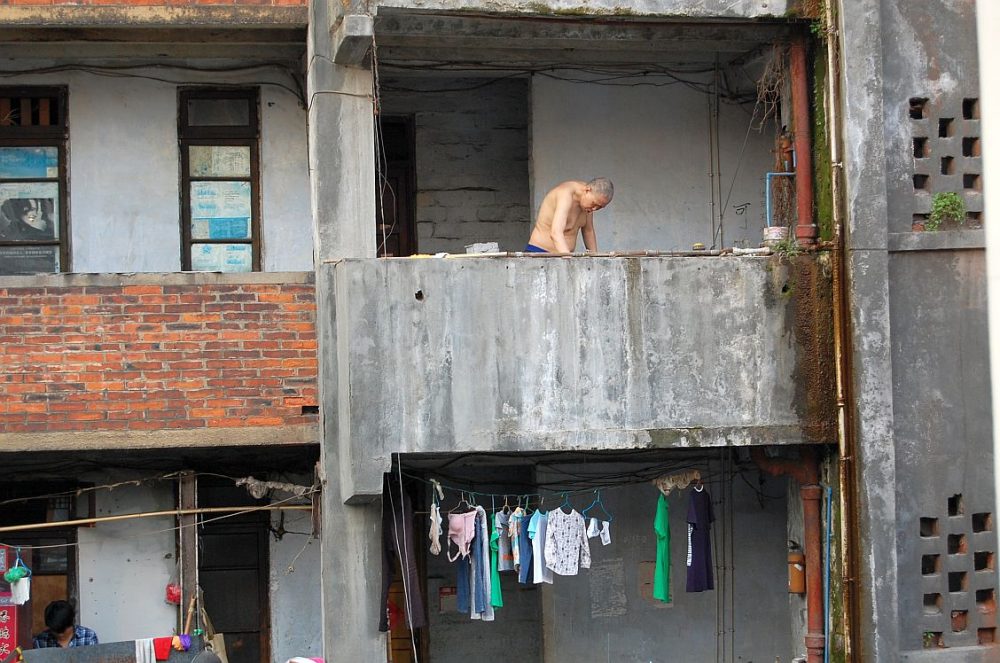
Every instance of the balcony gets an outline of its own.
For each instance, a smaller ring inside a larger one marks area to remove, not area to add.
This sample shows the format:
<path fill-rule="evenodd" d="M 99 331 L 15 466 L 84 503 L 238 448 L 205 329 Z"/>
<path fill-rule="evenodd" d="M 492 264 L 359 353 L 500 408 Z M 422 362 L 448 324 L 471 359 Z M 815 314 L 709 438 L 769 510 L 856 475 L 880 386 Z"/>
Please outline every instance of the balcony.
<path fill-rule="evenodd" d="M 790 444 L 833 441 L 829 271 L 825 255 L 800 257 L 793 262 L 772 257 L 463 257 L 420 259 L 344 260 L 321 270 L 322 278 L 332 280 L 339 375 L 337 391 L 341 450 L 350 454 L 353 485 L 345 497 L 377 494 L 392 453 L 433 453 L 463 451 L 521 451 L 706 447 L 727 445 Z"/>

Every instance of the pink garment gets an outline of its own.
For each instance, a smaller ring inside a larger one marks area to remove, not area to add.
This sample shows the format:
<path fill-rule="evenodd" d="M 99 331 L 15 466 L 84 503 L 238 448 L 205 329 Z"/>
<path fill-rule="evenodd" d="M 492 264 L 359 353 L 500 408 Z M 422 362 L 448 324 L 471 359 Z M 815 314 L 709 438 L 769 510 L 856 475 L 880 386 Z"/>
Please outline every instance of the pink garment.
<path fill-rule="evenodd" d="M 449 524 L 448 539 L 449 545 L 448 560 L 454 562 L 460 557 L 467 557 L 470 552 L 471 543 L 475 535 L 475 521 L 476 511 L 470 511 L 465 513 L 449 514 Z M 458 551 L 453 558 L 450 552 L 450 544 L 453 543 L 458 547 Z"/>

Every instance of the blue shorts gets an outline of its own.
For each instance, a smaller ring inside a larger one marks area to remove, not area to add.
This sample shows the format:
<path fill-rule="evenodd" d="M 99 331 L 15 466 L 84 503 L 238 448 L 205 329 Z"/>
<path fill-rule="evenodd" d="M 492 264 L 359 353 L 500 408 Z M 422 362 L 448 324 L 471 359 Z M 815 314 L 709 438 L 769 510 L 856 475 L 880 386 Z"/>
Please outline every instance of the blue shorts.
<path fill-rule="evenodd" d="M 528 243 L 523 251 L 526 253 L 548 253 L 548 251 L 532 244 Z"/>

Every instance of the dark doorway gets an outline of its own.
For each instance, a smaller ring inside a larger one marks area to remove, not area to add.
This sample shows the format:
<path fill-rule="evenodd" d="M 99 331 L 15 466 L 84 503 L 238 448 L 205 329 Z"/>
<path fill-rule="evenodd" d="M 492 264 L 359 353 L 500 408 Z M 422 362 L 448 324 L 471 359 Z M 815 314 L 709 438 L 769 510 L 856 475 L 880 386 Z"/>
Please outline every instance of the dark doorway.
<path fill-rule="evenodd" d="M 199 529 L 199 583 L 203 593 L 205 608 L 217 632 L 224 634 L 229 663 L 270 663 L 270 620 L 269 601 L 268 510 L 218 519 L 206 517 Z M 199 477 L 198 501 L 199 507 L 226 507 L 255 506 L 267 502 L 252 499 L 244 488 L 236 487 L 231 481 Z"/>
<path fill-rule="evenodd" d="M 376 241 L 378 257 L 409 256 L 417 252 L 415 221 L 415 170 L 413 121 L 411 117 L 388 116 L 377 119 L 376 132 Z"/>

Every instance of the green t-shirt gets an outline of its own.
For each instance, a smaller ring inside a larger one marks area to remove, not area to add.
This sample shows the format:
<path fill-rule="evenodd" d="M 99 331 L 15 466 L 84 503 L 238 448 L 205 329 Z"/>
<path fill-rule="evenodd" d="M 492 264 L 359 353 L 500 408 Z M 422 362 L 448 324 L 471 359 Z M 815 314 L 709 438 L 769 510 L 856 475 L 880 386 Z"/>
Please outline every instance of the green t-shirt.
<path fill-rule="evenodd" d="M 492 607 L 497 608 L 503 607 L 503 603 L 498 566 L 499 548 L 499 539 L 501 535 L 496 526 L 496 512 L 491 517 L 490 554 L 491 572 L 490 603 Z"/>
<path fill-rule="evenodd" d="M 654 529 L 657 539 L 657 548 L 653 587 L 653 598 L 665 602 L 670 602 L 670 542 L 669 519 L 669 509 L 666 497 L 660 494 L 654 524 Z"/>

